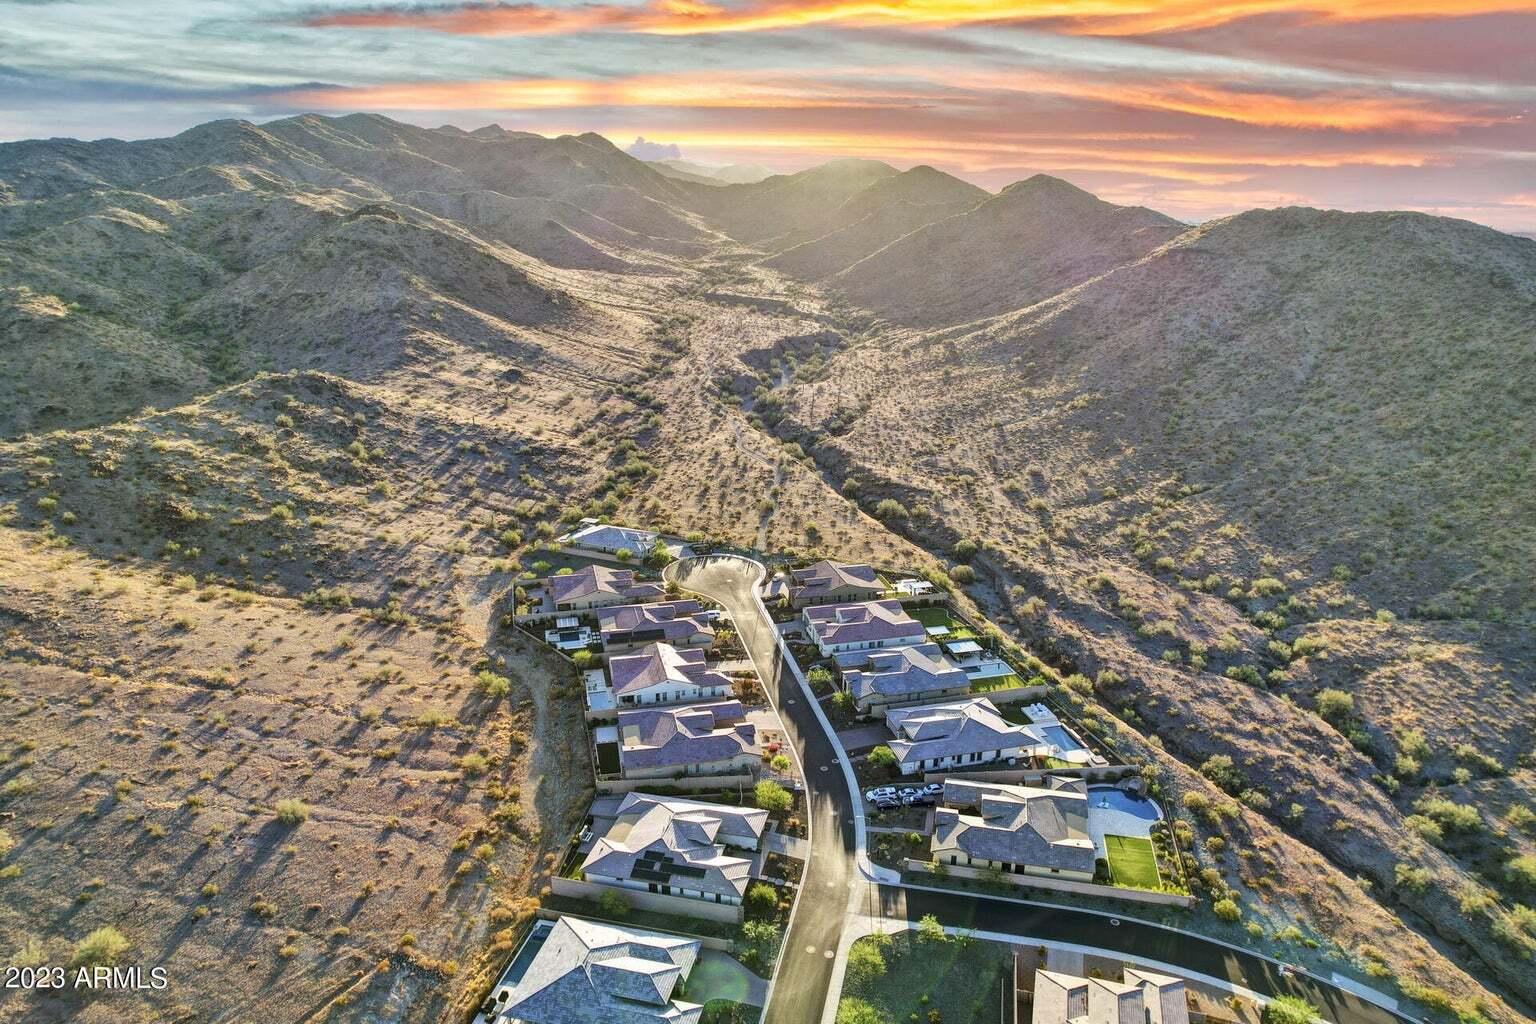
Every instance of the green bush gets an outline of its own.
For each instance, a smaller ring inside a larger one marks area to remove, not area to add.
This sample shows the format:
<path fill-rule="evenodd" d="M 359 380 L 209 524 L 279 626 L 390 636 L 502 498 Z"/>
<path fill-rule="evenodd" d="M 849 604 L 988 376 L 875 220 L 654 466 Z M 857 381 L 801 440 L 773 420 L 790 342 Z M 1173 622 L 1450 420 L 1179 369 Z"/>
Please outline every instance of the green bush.
<path fill-rule="evenodd" d="M 71 962 L 71 966 L 111 965 L 131 948 L 130 942 L 115 927 L 105 926 L 93 931 L 77 943 Z"/>
<path fill-rule="evenodd" d="M 866 757 L 867 763 L 872 767 L 886 769 L 893 769 L 899 765 L 897 757 L 888 745 L 881 744 L 870 750 Z"/>
<path fill-rule="evenodd" d="M 792 803 L 792 796 L 783 786 L 771 780 L 761 780 L 754 786 L 754 799 L 757 807 L 768 811 L 781 813 L 787 811 Z"/>
<path fill-rule="evenodd" d="M 1223 898 L 1216 901 L 1212 906 L 1212 911 L 1219 919 L 1228 923 L 1234 923 L 1240 919 L 1242 912 L 1238 904 L 1230 898 Z"/>
<path fill-rule="evenodd" d="M 1310 1024 L 1320 1016 L 1317 1008 L 1302 998 L 1293 996 L 1281 996 L 1270 1001 L 1264 1008 L 1262 1018 L 1264 1024 Z"/>

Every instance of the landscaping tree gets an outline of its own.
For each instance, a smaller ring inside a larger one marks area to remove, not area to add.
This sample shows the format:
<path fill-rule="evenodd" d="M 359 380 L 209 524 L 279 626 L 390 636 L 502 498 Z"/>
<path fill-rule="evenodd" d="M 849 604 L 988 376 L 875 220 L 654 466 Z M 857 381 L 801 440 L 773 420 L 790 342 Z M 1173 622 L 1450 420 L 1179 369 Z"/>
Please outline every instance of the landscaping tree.
<path fill-rule="evenodd" d="M 862 989 L 878 981 L 885 975 L 887 967 L 882 946 L 873 940 L 874 935 L 855 942 L 850 948 L 848 953 L 845 978 L 848 984 L 856 989 Z"/>
<path fill-rule="evenodd" d="M 627 917 L 631 909 L 630 901 L 624 894 L 612 889 L 605 889 L 599 898 L 598 903 L 603 913 L 610 917 L 621 919 Z"/>
<path fill-rule="evenodd" d="M 591 667 L 594 656 L 590 650 L 582 649 L 574 653 L 572 657 L 573 663 L 577 670 L 584 671 Z"/>
<path fill-rule="evenodd" d="M 1264 1008 L 1262 1018 L 1264 1024 L 1311 1024 L 1320 1017 L 1318 1009 L 1304 999 L 1296 996 L 1281 996 L 1270 1001 Z"/>
<path fill-rule="evenodd" d="M 833 676 L 829 670 L 821 666 L 815 666 L 807 674 L 807 681 L 815 693 L 822 694 L 830 690 L 833 684 Z"/>
<path fill-rule="evenodd" d="M 759 964 L 765 967 L 771 963 L 777 954 L 780 938 L 778 928 L 772 922 L 748 920 L 741 925 L 741 937 L 749 956 Z"/>
<path fill-rule="evenodd" d="M 854 997 L 845 997 L 839 1002 L 836 1017 L 836 1024 L 890 1024 L 887 1018 L 876 1008 L 864 1000 Z"/>
<path fill-rule="evenodd" d="M 781 785 L 771 780 L 763 780 L 758 782 L 754 788 L 754 798 L 757 806 L 772 813 L 781 813 L 788 810 L 792 802 L 791 794 Z"/>
<path fill-rule="evenodd" d="M 774 771 L 782 773 L 790 771 L 791 765 L 791 760 L 785 755 L 781 753 L 773 756 L 769 763 Z"/>
<path fill-rule="evenodd" d="M 926 943 L 941 943 L 946 941 L 947 937 L 942 926 L 935 915 L 927 914 L 920 919 L 916 931 L 918 939 Z"/>
<path fill-rule="evenodd" d="M 899 763 L 895 754 L 889 746 L 883 744 L 877 746 L 870 750 L 866 757 L 867 762 L 871 767 L 890 770 L 896 768 Z"/>
<path fill-rule="evenodd" d="M 743 900 L 745 912 L 750 916 L 762 918 L 771 917 L 778 905 L 778 893 L 772 885 L 764 882 L 756 882 L 751 885 L 746 892 Z"/>

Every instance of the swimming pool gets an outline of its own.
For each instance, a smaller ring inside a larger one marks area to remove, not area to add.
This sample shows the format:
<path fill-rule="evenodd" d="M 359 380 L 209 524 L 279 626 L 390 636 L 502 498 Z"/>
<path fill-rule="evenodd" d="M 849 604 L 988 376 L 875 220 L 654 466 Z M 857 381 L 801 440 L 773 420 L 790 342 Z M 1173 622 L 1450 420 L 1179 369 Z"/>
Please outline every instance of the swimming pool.
<path fill-rule="evenodd" d="M 1088 794 L 1088 801 L 1090 808 L 1117 811 L 1150 822 L 1161 819 L 1161 813 L 1156 803 L 1149 799 L 1131 794 L 1112 786 L 1089 787 Z"/>

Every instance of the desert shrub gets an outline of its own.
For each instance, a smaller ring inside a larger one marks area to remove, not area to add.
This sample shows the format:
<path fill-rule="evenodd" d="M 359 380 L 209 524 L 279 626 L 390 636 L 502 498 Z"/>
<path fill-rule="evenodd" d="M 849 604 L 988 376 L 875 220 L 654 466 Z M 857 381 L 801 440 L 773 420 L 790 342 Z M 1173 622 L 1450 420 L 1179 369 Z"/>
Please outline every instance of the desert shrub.
<path fill-rule="evenodd" d="M 1426 868 L 1417 868 L 1404 863 L 1397 863 L 1394 872 L 1396 884 L 1400 887 L 1413 892 L 1423 892 L 1428 888 L 1432 880 L 1432 873 Z"/>
<path fill-rule="evenodd" d="M 1241 918 L 1241 909 L 1234 900 L 1225 897 L 1216 901 L 1212 906 L 1212 913 L 1221 920 L 1233 924 Z"/>
<path fill-rule="evenodd" d="M 907 519 L 910 513 L 902 503 L 892 498 L 884 498 L 876 505 L 875 512 L 876 518 L 888 522 Z"/>
<path fill-rule="evenodd" d="M 489 761 L 485 756 L 477 752 L 470 752 L 459 759 L 459 767 L 462 774 L 466 777 L 476 777 L 484 774 L 489 768 Z"/>
<path fill-rule="evenodd" d="M 277 821 L 286 826 L 295 826 L 308 819 L 311 808 L 305 802 L 297 798 L 286 798 L 278 801 L 274 806 L 274 815 Z"/>
<path fill-rule="evenodd" d="M 476 686 L 480 693 L 493 699 L 503 697 L 510 691 L 510 681 L 507 677 L 494 673 L 487 669 L 479 672 L 476 677 Z"/>
<path fill-rule="evenodd" d="M 1318 715 L 1336 728 L 1345 729 L 1355 717 L 1355 706 L 1353 696 L 1339 689 L 1326 688 L 1318 692 L 1316 698 Z"/>
<path fill-rule="evenodd" d="M 1201 774 L 1226 792 L 1235 795 L 1244 788 L 1242 775 L 1235 768 L 1230 756 L 1218 754 L 1207 759 L 1200 767 Z"/>
<path fill-rule="evenodd" d="M 114 927 L 106 926 L 94 930 L 78 942 L 71 960 L 71 966 L 109 965 L 114 963 L 132 947 L 129 940 Z"/>
<path fill-rule="evenodd" d="M 965 564 L 961 564 L 954 567 L 949 574 L 952 580 L 962 585 L 967 585 L 974 582 L 976 578 L 975 570 L 970 566 Z"/>
<path fill-rule="evenodd" d="M 1505 874 L 1510 882 L 1536 891 L 1536 855 L 1527 854 L 1515 857 L 1505 864 Z"/>
<path fill-rule="evenodd" d="M 1480 831 L 1483 826 L 1482 818 L 1476 807 L 1469 804 L 1460 804 L 1443 797 L 1425 796 L 1415 803 L 1415 809 L 1422 815 L 1432 820 L 1448 834 L 1468 834 Z"/>
<path fill-rule="evenodd" d="M 969 538 L 963 538 L 955 544 L 952 554 L 955 559 L 960 562 L 969 562 L 975 555 L 978 549 L 977 542 Z"/>

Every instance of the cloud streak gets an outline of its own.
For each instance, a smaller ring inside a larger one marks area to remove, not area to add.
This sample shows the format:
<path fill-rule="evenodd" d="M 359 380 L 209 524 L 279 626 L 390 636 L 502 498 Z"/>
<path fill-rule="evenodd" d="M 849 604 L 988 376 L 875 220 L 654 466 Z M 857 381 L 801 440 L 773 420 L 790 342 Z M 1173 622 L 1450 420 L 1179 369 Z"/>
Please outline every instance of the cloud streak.
<path fill-rule="evenodd" d="M 816 26 L 867 27 L 909 26 L 930 28 L 993 23 L 1044 23 L 1071 34 L 1132 35 L 1202 29 L 1260 15 L 1300 12 L 1315 21 L 1342 22 L 1536 12 L 1536 0 L 1303 0 L 1173 0 L 912 0 L 753 0 L 729 5 L 699 0 L 650 0 L 636 4 L 590 3 L 567 7 L 535 3 L 473 3 L 428 7 L 370 7 L 329 11 L 302 20 L 309 27 L 368 29 L 402 28 L 471 35 L 532 35 L 617 32 L 675 35 L 768 31 Z"/>

